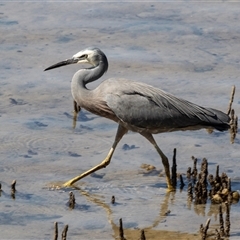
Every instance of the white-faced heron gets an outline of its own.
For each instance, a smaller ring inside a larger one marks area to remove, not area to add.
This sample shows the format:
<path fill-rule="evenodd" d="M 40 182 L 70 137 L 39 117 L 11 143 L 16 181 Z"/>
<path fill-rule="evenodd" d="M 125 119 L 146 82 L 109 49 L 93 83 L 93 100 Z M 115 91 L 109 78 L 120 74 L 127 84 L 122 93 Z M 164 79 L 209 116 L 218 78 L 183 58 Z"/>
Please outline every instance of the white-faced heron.
<path fill-rule="evenodd" d="M 230 119 L 228 115 L 218 110 L 209 108 L 205 108 L 174 96 L 164 91 L 149 85 L 124 79 L 109 79 L 104 81 L 96 88 L 92 90 L 87 89 L 86 85 L 100 78 L 108 70 L 108 61 L 104 53 L 99 48 L 88 48 L 77 53 L 71 58 L 48 67 L 45 71 L 66 65 L 76 63 L 88 63 L 92 65 L 91 67 L 78 70 L 74 75 L 71 84 L 71 89 L 73 98 L 76 104 L 75 108 L 76 112 L 83 108 L 92 113 L 112 120 L 118 123 L 118 128 L 114 142 L 107 156 L 101 163 L 89 170 L 65 183 L 64 186 L 69 186 L 88 175 L 109 165 L 116 146 L 123 136 L 128 130 L 140 133 L 144 137 L 152 143 L 162 160 L 166 175 L 168 190 L 175 189 L 171 182 L 168 158 L 164 154 L 158 146 L 153 137 L 152 134 L 182 130 L 197 130 L 202 128 L 215 129 L 222 131 L 229 129 Z"/>

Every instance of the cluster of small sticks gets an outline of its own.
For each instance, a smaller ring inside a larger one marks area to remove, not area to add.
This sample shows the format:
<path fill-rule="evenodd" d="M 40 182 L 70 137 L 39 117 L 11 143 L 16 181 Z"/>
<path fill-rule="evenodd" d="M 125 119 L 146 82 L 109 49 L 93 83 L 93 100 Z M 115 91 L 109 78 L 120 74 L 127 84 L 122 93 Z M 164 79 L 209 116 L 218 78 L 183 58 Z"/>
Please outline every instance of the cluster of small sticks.
<path fill-rule="evenodd" d="M 202 162 L 201 169 L 201 171 L 198 175 L 197 164 L 197 159 L 193 157 L 192 158 L 194 162 L 193 167 L 193 168 L 192 172 L 190 166 L 187 171 L 187 178 L 189 182 L 188 185 L 188 200 L 193 201 L 193 199 L 195 200 L 195 204 L 205 204 L 207 201 L 208 194 L 207 193 L 207 182 L 208 168 L 207 170 L 208 165 L 207 160 L 204 158 Z M 193 195 L 193 190 L 194 188 L 195 197 L 194 199 Z"/>
<path fill-rule="evenodd" d="M 211 199 L 213 203 L 219 203 L 226 202 L 227 200 L 228 203 L 237 202 L 239 201 L 239 193 L 236 191 L 232 191 L 231 184 L 231 178 L 228 177 L 226 173 L 223 172 L 221 176 L 219 176 L 219 165 L 217 165 L 216 174 L 214 178 L 213 175 L 209 175 L 208 180 L 211 186 L 211 188 L 209 192 L 209 196 Z"/>
<path fill-rule="evenodd" d="M 197 158 L 192 157 L 194 162 L 193 166 L 193 170 L 189 167 L 187 171 L 187 178 L 189 182 L 188 185 L 188 200 L 192 202 L 194 198 L 194 204 L 206 204 L 209 197 L 213 203 L 220 203 L 228 201 L 228 203 L 232 203 L 234 201 L 239 202 L 239 193 L 236 191 L 232 191 L 231 186 L 231 179 L 224 172 L 220 177 L 219 172 L 219 165 L 217 165 L 215 178 L 212 174 L 208 175 L 208 163 L 206 158 L 202 159 L 201 170 L 198 175 L 197 164 Z M 207 188 L 209 182 L 211 188 L 208 192 Z M 195 195 L 193 195 L 193 189 Z"/>
<path fill-rule="evenodd" d="M 62 232 L 62 240 L 66 240 L 67 238 L 68 225 L 65 225 L 65 226 Z M 54 224 L 54 229 L 55 227 L 54 232 L 55 232 L 54 235 L 54 240 L 58 240 L 58 224 L 56 221 Z"/>
<path fill-rule="evenodd" d="M 222 206 L 220 203 L 219 208 L 219 229 L 215 229 L 215 240 L 222 240 L 225 238 L 227 238 L 228 239 L 230 235 L 230 224 L 231 226 L 230 219 L 230 212 L 229 203 L 227 202 L 225 202 L 226 211 L 225 224 L 224 224 L 222 208 Z M 208 231 L 211 219 L 209 218 L 206 223 L 204 228 L 202 223 L 200 226 L 200 232 L 202 239 L 202 240 L 206 240 L 207 236 L 207 231 Z M 225 228 L 224 226 L 225 225 Z"/>
<path fill-rule="evenodd" d="M 206 158 L 203 159 L 201 165 L 201 170 L 198 174 L 197 163 L 197 158 L 192 157 L 193 161 L 193 170 L 189 167 L 187 171 L 187 178 L 189 182 L 188 187 L 188 200 L 192 202 L 194 200 L 194 204 L 206 204 L 209 197 L 213 204 L 219 204 L 219 216 L 220 230 L 215 229 L 215 239 L 219 240 L 230 236 L 230 214 L 229 205 L 233 202 L 239 202 L 239 193 L 236 191 L 232 191 L 231 186 L 231 179 L 224 172 L 220 177 L 219 172 L 219 166 L 217 166 L 216 171 L 215 178 L 212 174 L 208 175 L 208 163 Z M 206 223 L 204 228 L 202 224 L 200 226 L 200 231 L 202 239 L 203 240 L 207 239 L 207 233 L 211 219 L 209 218 Z M 224 203 L 226 207 L 226 212 L 225 227 L 224 229 L 224 224 L 222 210 L 222 204 Z M 208 182 L 212 188 L 208 191 Z"/>

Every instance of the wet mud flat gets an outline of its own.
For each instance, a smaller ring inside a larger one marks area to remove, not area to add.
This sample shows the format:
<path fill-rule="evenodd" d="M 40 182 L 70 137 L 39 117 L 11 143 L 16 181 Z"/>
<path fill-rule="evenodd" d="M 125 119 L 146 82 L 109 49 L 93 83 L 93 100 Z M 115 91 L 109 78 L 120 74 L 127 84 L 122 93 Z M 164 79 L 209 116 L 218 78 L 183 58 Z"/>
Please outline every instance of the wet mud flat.
<path fill-rule="evenodd" d="M 234 180 L 232 185 L 228 183 L 229 179 L 225 172 L 220 175 L 218 165 L 215 174 L 208 174 L 208 163 L 206 159 L 201 160 L 194 158 L 192 171 L 188 169 L 186 174 L 182 174 L 182 183 L 177 176 L 177 192 L 168 192 L 162 187 L 164 179 L 160 171 L 153 166 L 145 164 L 133 174 L 125 172 L 115 174 L 115 180 L 112 173 L 105 181 L 101 175 L 92 175 L 92 178 L 102 179 L 103 183 L 96 185 L 90 185 L 80 184 L 74 188 L 62 189 L 56 186 L 62 183 L 56 183 L 42 189 L 48 197 L 41 199 L 34 194 L 19 191 L 14 180 L 9 189 L 1 189 L 1 199 L 5 206 L 4 216 L 1 220 L 6 227 L 2 229 L 2 233 L 6 235 L 6 230 L 12 229 L 11 233 L 14 239 L 19 237 L 14 236 L 14 230 L 20 226 L 27 231 L 26 235 L 31 234 L 33 229 L 29 229 L 29 222 L 35 222 L 33 232 L 37 232 L 39 224 L 44 220 L 46 229 L 42 229 L 41 239 L 123 239 L 170 239 L 174 238 L 183 239 L 226 239 L 239 237 L 238 225 L 239 207 L 239 191 L 232 190 L 240 184 Z M 126 187 L 116 189 L 116 186 L 123 174 L 125 178 L 122 182 Z M 206 196 L 204 192 L 204 185 L 201 190 L 198 185 L 203 183 L 202 176 L 209 180 L 205 182 Z M 145 186 L 138 186 L 139 178 L 145 178 L 141 182 Z M 53 215 L 53 209 L 61 215 Z M 53 225 L 53 219 L 60 220 Z M 10 214 L 9 209 L 13 210 L 14 214 Z M 134 184 L 128 185 L 131 180 Z M 37 214 L 39 209 L 42 214 Z M 28 214 L 24 218 L 24 212 Z M 218 186 L 220 182 L 222 187 Z M 121 216 L 120 220 L 116 219 Z"/>
<path fill-rule="evenodd" d="M 70 57 L 78 51 L 89 46 L 100 47 L 106 54 L 110 63 L 109 70 L 102 79 L 113 77 L 122 77 L 151 84 L 175 95 L 204 106 L 216 108 L 226 112 L 232 85 L 237 86 L 233 107 L 237 115 L 240 111 L 239 51 L 240 49 L 239 4 L 230 2 L 218 3 L 95 3 L 56 3 L 52 2 L 18 3 L 2 2 L 0 10 L 1 43 L 0 120 L 0 180 L 2 187 L 0 202 L 0 239 L 54 239 L 54 223 L 58 222 L 59 236 L 65 225 L 68 225 L 67 239 L 119 239 L 119 219 L 122 218 L 124 237 L 128 239 L 139 239 L 143 228 L 147 239 L 201 239 L 200 225 L 212 218 L 207 233 L 215 234 L 215 229 L 219 229 L 219 204 L 214 204 L 208 199 L 206 204 L 189 203 L 186 176 L 188 167 L 192 167 L 192 154 L 199 159 L 198 168 L 203 157 L 207 157 L 209 173 L 215 174 L 216 166 L 220 165 L 220 175 L 223 171 L 231 178 L 232 190 L 239 191 L 239 162 L 240 156 L 238 136 L 231 145 L 229 133 L 215 132 L 207 135 L 206 131 L 166 133 L 154 136 L 165 154 L 171 159 L 173 152 L 173 148 L 177 148 L 177 173 L 182 174 L 185 184 L 183 190 L 179 191 L 179 184 L 175 193 L 166 193 L 165 179 L 159 157 L 148 143 L 136 134 L 130 133 L 124 137 L 116 150 L 111 163 L 108 167 L 80 181 L 77 185 L 78 189 L 58 189 L 54 187 L 99 163 L 104 159 L 113 141 L 116 130 L 116 124 L 83 111 L 78 119 L 76 129 L 72 131 L 72 98 L 70 90 L 70 81 L 77 67 L 71 66 L 47 74 L 42 71 L 50 65 Z M 230 205 L 230 240 L 239 239 L 239 202 Z M 75 195 L 75 209 L 70 209 L 68 203 L 70 190 Z M 151 172 L 141 169 L 142 164 L 148 164 L 156 167 Z M 11 187 L 13 178 L 17 180 L 15 193 L 13 198 Z M 99 84 L 100 80 L 88 86 L 92 89 Z M 223 202 L 223 215 L 225 220 L 226 209 Z M 110 203 L 115 195 L 115 204 Z"/>

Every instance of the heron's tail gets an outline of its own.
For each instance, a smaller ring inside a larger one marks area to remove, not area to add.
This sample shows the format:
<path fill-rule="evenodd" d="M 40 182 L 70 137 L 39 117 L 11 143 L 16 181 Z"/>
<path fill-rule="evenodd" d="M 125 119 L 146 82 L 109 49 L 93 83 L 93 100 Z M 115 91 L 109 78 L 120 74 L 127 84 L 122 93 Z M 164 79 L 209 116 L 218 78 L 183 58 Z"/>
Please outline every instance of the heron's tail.
<path fill-rule="evenodd" d="M 231 118 L 225 113 L 224 113 L 221 111 L 214 109 L 208 108 L 208 110 L 209 110 L 215 114 L 216 118 L 214 118 L 212 119 L 210 125 L 211 123 L 211 126 L 220 131 L 225 131 L 229 129 L 230 128 L 230 124 Z"/>

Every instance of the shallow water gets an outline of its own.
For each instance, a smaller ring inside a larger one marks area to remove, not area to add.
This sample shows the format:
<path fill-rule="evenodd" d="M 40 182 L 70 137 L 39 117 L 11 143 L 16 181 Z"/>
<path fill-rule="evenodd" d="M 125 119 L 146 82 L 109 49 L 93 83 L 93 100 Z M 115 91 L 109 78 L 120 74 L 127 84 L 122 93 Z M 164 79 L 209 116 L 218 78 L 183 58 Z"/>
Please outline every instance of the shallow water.
<path fill-rule="evenodd" d="M 0 198 L 0 225 L 1 239 L 48 239 L 53 237 L 54 222 L 59 222 L 59 230 L 69 223 L 68 239 L 118 239 L 118 220 L 122 217 L 127 239 L 137 239 L 140 235 L 140 228 L 145 229 L 147 239 L 173 239 L 198 239 L 199 226 L 211 217 L 210 227 L 213 231 L 217 225 L 216 209 L 209 203 L 205 206 L 188 206 L 186 188 L 181 192 L 166 194 L 165 178 L 157 176 L 162 170 L 161 161 L 151 145 L 144 139 L 131 132 L 121 140 L 109 167 L 77 183 L 81 190 L 74 190 L 77 206 L 73 211 L 67 207 L 69 189 L 54 190 L 51 186 L 61 183 L 99 163 L 106 155 L 113 141 L 116 130 L 115 123 L 82 110 L 76 130 L 72 131 L 72 98 L 70 90 L 70 83 L 73 73 L 78 69 L 76 65 L 45 72 L 42 71 L 52 64 L 70 57 L 80 50 L 90 46 L 100 47 L 106 54 L 110 64 L 108 72 L 101 78 L 122 77 L 148 83 L 193 102 L 226 111 L 228 106 L 232 84 L 237 89 L 233 106 L 236 112 L 240 112 L 240 74 L 239 65 L 240 35 L 239 16 L 240 4 L 231 2 L 217 3 L 191 3 L 187 2 L 151 3 L 111 3 L 15 2 L 2 2 L 0 10 L 1 45 L 0 118 L 1 143 L 0 148 L 0 179 L 3 191 Z M 234 190 L 240 190 L 239 176 L 240 172 L 238 167 L 240 157 L 239 138 L 231 145 L 229 133 L 219 133 L 208 134 L 204 131 L 166 133 L 154 136 L 165 154 L 171 159 L 173 148 L 177 148 L 178 173 L 186 173 L 187 168 L 192 166 L 191 155 L 200 159 L 206 157 L 209 162 L 209 172 L 214 173 L 217 164 L 232 180 Z M 239 203 L 231 206 L 231 239 L 239 239 Z M 140 167 L 143 162 L 157 167 L 155 174 L 146 175 Z M 13 201 L 10 192 L 10 185 L 13 179 L 17 180 L 17 192 Z M 116 197 L 117 205 L 110 204 L 112 194 Z M 100 80 L 90 85 L 92 89 L 99 84 Z M 168 210 L 172 211 L 167 217 L 163 214 Z"/>

